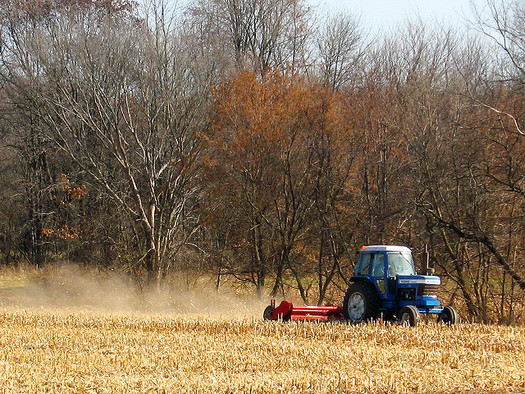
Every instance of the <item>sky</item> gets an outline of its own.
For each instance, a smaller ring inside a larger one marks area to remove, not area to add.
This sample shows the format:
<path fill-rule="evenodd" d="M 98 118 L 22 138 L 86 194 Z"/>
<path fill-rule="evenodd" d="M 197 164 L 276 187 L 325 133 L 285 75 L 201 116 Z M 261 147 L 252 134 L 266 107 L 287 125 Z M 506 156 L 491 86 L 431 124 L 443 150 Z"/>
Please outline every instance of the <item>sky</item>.
<path fill-rule="evenodd" d="M 417 17 L 419 16 L 423 21 L 428 23 L 436 21 L 442 24 L 451 24 L 458 27 L 465 25 L 465 20 L 471 13 L 471 2 L 482 8 L 486 0 L 309 0 L 311 4 L 316 5 L 322 10 L 326 10 L 331 13 L 345 11 L 361 16 L 361 21 L 363 25 L 371 28 L 371 30 L 387 30 L 403 22 L 408 18 Z"/>

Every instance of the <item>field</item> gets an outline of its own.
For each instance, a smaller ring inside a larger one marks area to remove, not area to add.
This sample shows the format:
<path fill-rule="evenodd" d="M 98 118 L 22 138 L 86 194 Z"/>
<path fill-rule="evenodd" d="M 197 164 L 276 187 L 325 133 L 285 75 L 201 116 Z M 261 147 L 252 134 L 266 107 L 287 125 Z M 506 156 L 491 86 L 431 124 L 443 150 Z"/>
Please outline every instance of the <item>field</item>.
<path fill-rule="evenodd" d="M 120 313 L 3 307 L 0 311 L 0 392 L 83 392 L 88 393 L 123 392 L 309 392 L 316 393 L 331 392 L 525 392 L 525 328 L 463 324 L 451 327 L 427 323 L 415 328 L 377 324 L 363 325 L 263 322 L 258 315 L 249 317 Z"/>
<path fill-rule="evenodd" d="M 490 326 L 463 324 L 450 327 L 429 322 L 414 328 L 380 323 L 354 326 L 343 324 L 265 322 L 260 318 L 267 301 L 223 292 L 219 295 L 208 290 L 138 294 L 126 279 L 115 275 L 87 274 L 74 267 L 65 267 L 45 274 L 0 273 L 0 393 L 66 392 L 83 393 L 171 392 L 204 393 L 210 392 L 327 393 L 350 392 L 390 393 L 401 392 L 525 392 L 525 327 Z"/>

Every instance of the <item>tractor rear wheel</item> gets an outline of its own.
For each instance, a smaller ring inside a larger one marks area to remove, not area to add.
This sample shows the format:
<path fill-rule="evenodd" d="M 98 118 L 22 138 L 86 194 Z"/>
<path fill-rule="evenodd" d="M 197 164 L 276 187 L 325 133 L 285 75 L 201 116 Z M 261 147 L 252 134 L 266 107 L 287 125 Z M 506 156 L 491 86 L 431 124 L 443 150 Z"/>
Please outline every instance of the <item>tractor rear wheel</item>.
<path fill-rule="evenodd" d="M 399 314 L 399 322 L 403 325 L 417 326 L 421 319 L 419 311 L 416 307 L 412 305 L 409 305 L 402 308 Z"/>
<path fill-rule="evenodd" d="M 456 310 L 451 306 L 448 306 L 444 307 L 443 312 L 439 315 L 438 320 L 438 322 L 442 322 L 447 325 L 451 325 L 459 323 L 459 317 Z"/>
<path fill-rule="evenodd" d="M 354 282 L 348 289 L 345 295 L 343 306 L 343 312 L 345 319 L 354 324 L 360 323 L 375 318 L 379 312 L 380 304 L 380 300 L 376 290 L 369 283 L 363 282 Z"/>

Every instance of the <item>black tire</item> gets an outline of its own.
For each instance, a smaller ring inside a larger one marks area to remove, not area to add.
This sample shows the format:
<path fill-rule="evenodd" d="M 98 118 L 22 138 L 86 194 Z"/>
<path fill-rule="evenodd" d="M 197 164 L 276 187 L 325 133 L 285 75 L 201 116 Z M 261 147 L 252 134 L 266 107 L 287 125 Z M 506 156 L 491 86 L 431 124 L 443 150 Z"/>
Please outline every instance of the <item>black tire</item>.
<path fill-rule="evenodd" d="M 417 326 L 421 320 L 421 316 L 418 309 L 414 306 L 413 305 L 409 305 L 402 308 L 399 313 L 399 320 L 400 324 L 405 325 L 409 325 L 413 327 Z"/>
<path fill-rule="evenodd" d="M 263 313 L 263 319 L 266 320 L 271 320 L 271 316 L 275 308 L 271 305 L 270 305 L 266 307 Z"/>
<path fill-rule="evenodd" d="M 376 290 L 372 285 L 366 282 L 354 282 L 348 289 L 345 295 L 343 306 L 343 313 L 346 320 L 354 324 L 356 324 L 376 318 L 380 308 L 380 300 Z"/>
<path fill-rule="evenodd" d="M 459 317 L 456 310 L 451 306 L 448 306 L 444 307 L 443 312 L 439 315 L 438 320 L 438 322 L 441 322 L 447 325 L 451 325 L 459 323 Z"/>

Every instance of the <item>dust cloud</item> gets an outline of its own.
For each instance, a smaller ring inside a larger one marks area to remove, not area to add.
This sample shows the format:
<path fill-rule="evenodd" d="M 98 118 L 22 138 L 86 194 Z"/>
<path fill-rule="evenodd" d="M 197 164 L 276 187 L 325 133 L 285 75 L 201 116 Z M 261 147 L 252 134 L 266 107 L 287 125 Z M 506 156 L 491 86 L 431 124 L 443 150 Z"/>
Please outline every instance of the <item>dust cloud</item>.
<path fill-rule="evenodd" d="M 255 295 L 241 294 L 225 286 L 217 292 L 211 282 L 194 283 L 190 289 L 185 285 L 177 286 L 176 281 L 162 289 L 140 290 L 129 276 L 112 271 L 102 272 L 84 269 L 73 265 L 62 265 L 42 270 L 29 272 L 12 279 L 3 279 L 0 288 L 0 307 L 56 309 L 76 311 L 88 311 L 122 313 L 206 315 L 239 318 L 253 316 L 262 318 L 262 313 L 269 300 L 265 298 L 259 299 Z"/>

